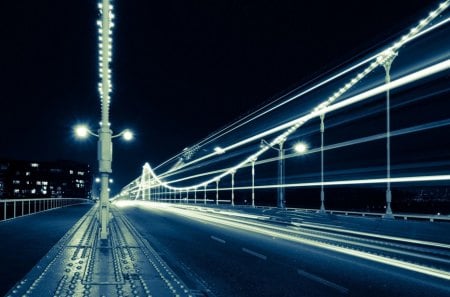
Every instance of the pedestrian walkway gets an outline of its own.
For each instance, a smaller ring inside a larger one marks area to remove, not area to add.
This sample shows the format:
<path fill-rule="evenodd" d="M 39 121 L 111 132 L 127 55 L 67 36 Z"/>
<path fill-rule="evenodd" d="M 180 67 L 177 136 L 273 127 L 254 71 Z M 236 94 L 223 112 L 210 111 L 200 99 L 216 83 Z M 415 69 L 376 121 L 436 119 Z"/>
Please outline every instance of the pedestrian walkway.
<path fill-rule="evenodd" d="M 148 296 L 193 296 L 185 285 L 173 272 L 162 259 L 140 235 L 124 216 L 119 213 L 113 206 L 111 210 L 110 233 L 108 240 L 101 240 L 99 236 L 99 224 L 96 216 L 97 204 L 65 234 L 62 238 L 34 268 L 19 282 L 12 288 L 6 296 Z"/>
<path fill-rule="evenodd" d="M 81 204 L 77 205 L 54 209 L 6 221 L 0 222 L 0 236 L 1 240 L 0 247 L 0 296 L 4 296 L 11 287 L 37 264 L 41 258 L 45 256 L 48 252 L 67 232 L 77 221 L 91 209 L 92 204 Z"/>

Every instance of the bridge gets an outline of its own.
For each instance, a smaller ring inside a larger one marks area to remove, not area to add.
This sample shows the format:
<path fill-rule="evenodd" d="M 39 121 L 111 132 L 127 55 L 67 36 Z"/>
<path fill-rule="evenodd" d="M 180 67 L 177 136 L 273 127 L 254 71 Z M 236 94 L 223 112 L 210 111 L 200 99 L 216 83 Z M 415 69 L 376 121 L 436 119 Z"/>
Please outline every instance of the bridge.
<path fill-rule="evenodd" d="M 110 198 L 108 190 L 109 176 L 112 171 L 112 139 L 121 136 L 133 138 L 129 130 L 113 135 L 109 117 L 111 82 L 113 7 L 107 0 L 100 3 L 99 40 L 101 123 L 97 134 L 85 127 L 77 127 L 78 135 L 98 137 L 98 155 L 101 191 L 99 201 L 80 199 L 36 199 L 0 200 L 0 233 L 9 244 L 2 245 L 4 285 L 2 289 L 7 296 L 382 296 L 450 296 L 450 253 L 449 140 L 447 136 L 450 128 L 449 107 L 450 31 L 449 0 L 441 2 L 400 36 L 332 73 L 315 80 L 244 116 L 232 124 L 209 135 L 158 166 L 143 165 L 142 174 L 124 186 L 118 194 Z"/>

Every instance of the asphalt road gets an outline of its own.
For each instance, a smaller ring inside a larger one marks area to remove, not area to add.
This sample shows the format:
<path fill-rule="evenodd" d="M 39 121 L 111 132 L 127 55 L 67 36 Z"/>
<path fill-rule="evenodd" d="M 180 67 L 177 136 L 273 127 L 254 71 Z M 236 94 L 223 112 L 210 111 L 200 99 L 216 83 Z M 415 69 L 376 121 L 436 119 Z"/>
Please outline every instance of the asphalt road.
<path fill-rule="evenodd" d="M 139 204 L 134 206 L 118 207 L 138 230 L 161 255 L 175 272 L 184 280 L 189 287 L 198 289 L 200 296 L 375 296 L 441 296 L 450 296 L 449 280 L 375 261 L 365 258 L 353 256 L 351 252 L 344 253 L 312 245 L 294 241 L 270 233 L 264 234 L 221 223 L 219 219 L 205 219 L 204 213 L 193 210 L 174 209 L 170 207 L 153 207 L 149 204 Z M 230 225 L 242 220 L 239 224 L 251 227 L 259 223 L 239 218 L 230 218 Z M 438 260 L 442 262 L 440 268 L 447 272 L 447 249 L 443 253 Z M 407 251 L 406 261 L 410 261 L 411 253 Z M 285 228 L 285 226 L 274 224 L 275 228 Z M 393 257 L 388 250 L 386 258 Z M 399 251 L 405 248 L 400 244 Z M 421 253 L 418 258 L 424 261 Z M 339 248 L 339 243 L 332 242 Z"/>

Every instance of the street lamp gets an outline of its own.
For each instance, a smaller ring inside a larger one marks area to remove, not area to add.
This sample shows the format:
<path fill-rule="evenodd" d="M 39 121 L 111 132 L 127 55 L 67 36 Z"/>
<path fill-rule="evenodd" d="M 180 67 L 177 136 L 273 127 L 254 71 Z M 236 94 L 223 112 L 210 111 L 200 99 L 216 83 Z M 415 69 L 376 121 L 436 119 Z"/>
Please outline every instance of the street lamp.
<path fill-rule="evenodd" d="M 90 135 L 98 137 L 98 156 L 100 177 L 95 179 L 99 181 L 100 185 L 100 209 L 99 216 L 101 228 L 101 232 L 100 233 L 101 239 L 107 239 L 108 231 L 107 231 L 109 219 L 109 184 L 111 181 L 108 175 L 113 172 L 111 168 L 112 160 L 112 138 L 123 137 L 124 140 L 128 141 L 132 139 L 133 135 L 131 131 L 127 129 L 116 135 L 112 135 L 112 132 L 110 128 L 104 126 L 102 120 L 97 134 L 91 131 L 87 125 L 78 125 L 74 127 L 75 135 L 79 138 L 86 138 Z"/>
<path fill-rule="evenodd" d="M 279 143 L 279 148 L 274 147 L 269 143 L 263 139 L 261 141 L 261 148 L 266 146 L 275 150 L 278 151 L 279 156 L 278 161 L 278 179 L 277 202 L 277 208 L 285 208 L 285 199 L 284 176 L 284 155 L 287 150 L 294 150 L 300 154 L 304 154 L 308 148 L 306 144 L 302 142 L 296 143 L 293 148 L 285 149 L 283 147 L 284 141 Z"/>
<path fill-rule="evenodd" d="M 76 125 L 74 128 L 74 132 L 76 137 L 80 139 L 84 139 L 88 137 L 89 135 L 97 137 L 101 137 L 101 129 L 99 129 L 98 134 L 95 133 L 91 131 L 87 125 L 86 125 L 80 124 L 82 125 Z M 133 132 L 128 129 L 126 129 L 121 132 L 115 135 L 111 135 L 111 139 L 122 137 L 125 141 L 129 141 L 133 140 L 134 136 Z"/>

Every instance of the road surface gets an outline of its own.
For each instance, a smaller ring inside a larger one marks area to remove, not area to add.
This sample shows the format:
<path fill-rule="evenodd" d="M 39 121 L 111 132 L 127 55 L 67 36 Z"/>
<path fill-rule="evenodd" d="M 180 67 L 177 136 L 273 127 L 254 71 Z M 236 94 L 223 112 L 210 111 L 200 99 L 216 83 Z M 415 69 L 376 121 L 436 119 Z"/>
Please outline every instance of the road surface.
<path fill-rule="evenodd" d="M 320 224 L 315 214 L 299 214 L 299 224 L 293 225 L 273 220 L 269 217 L 231 213 L 224 214 L 216 210 L 203 210 L 165 206 L 147 202 L 118 204 L 119 208 L 129 220 L 170 265 L 189 287 L 198 289 L 205 296 L 385 296 L 450 296 L 449 278 L 450 250 L 448 245 L 436 246 L 435 242 L 427 240 L 415 242 L 409 239 L 390 236 L 371 237 L 365 233 L 349 233 L 342 226 L 331 220 L 329 216 L 320 216 Z M 377 220 L 360 218 L 361 230 L 367 230 Z M 436 224 L 437 232 L 447 229 L 443 225 Z M 358 225 L 352 222 L 353 229 Z M 427 226 L 432 223 L 421 223 Z"/>

